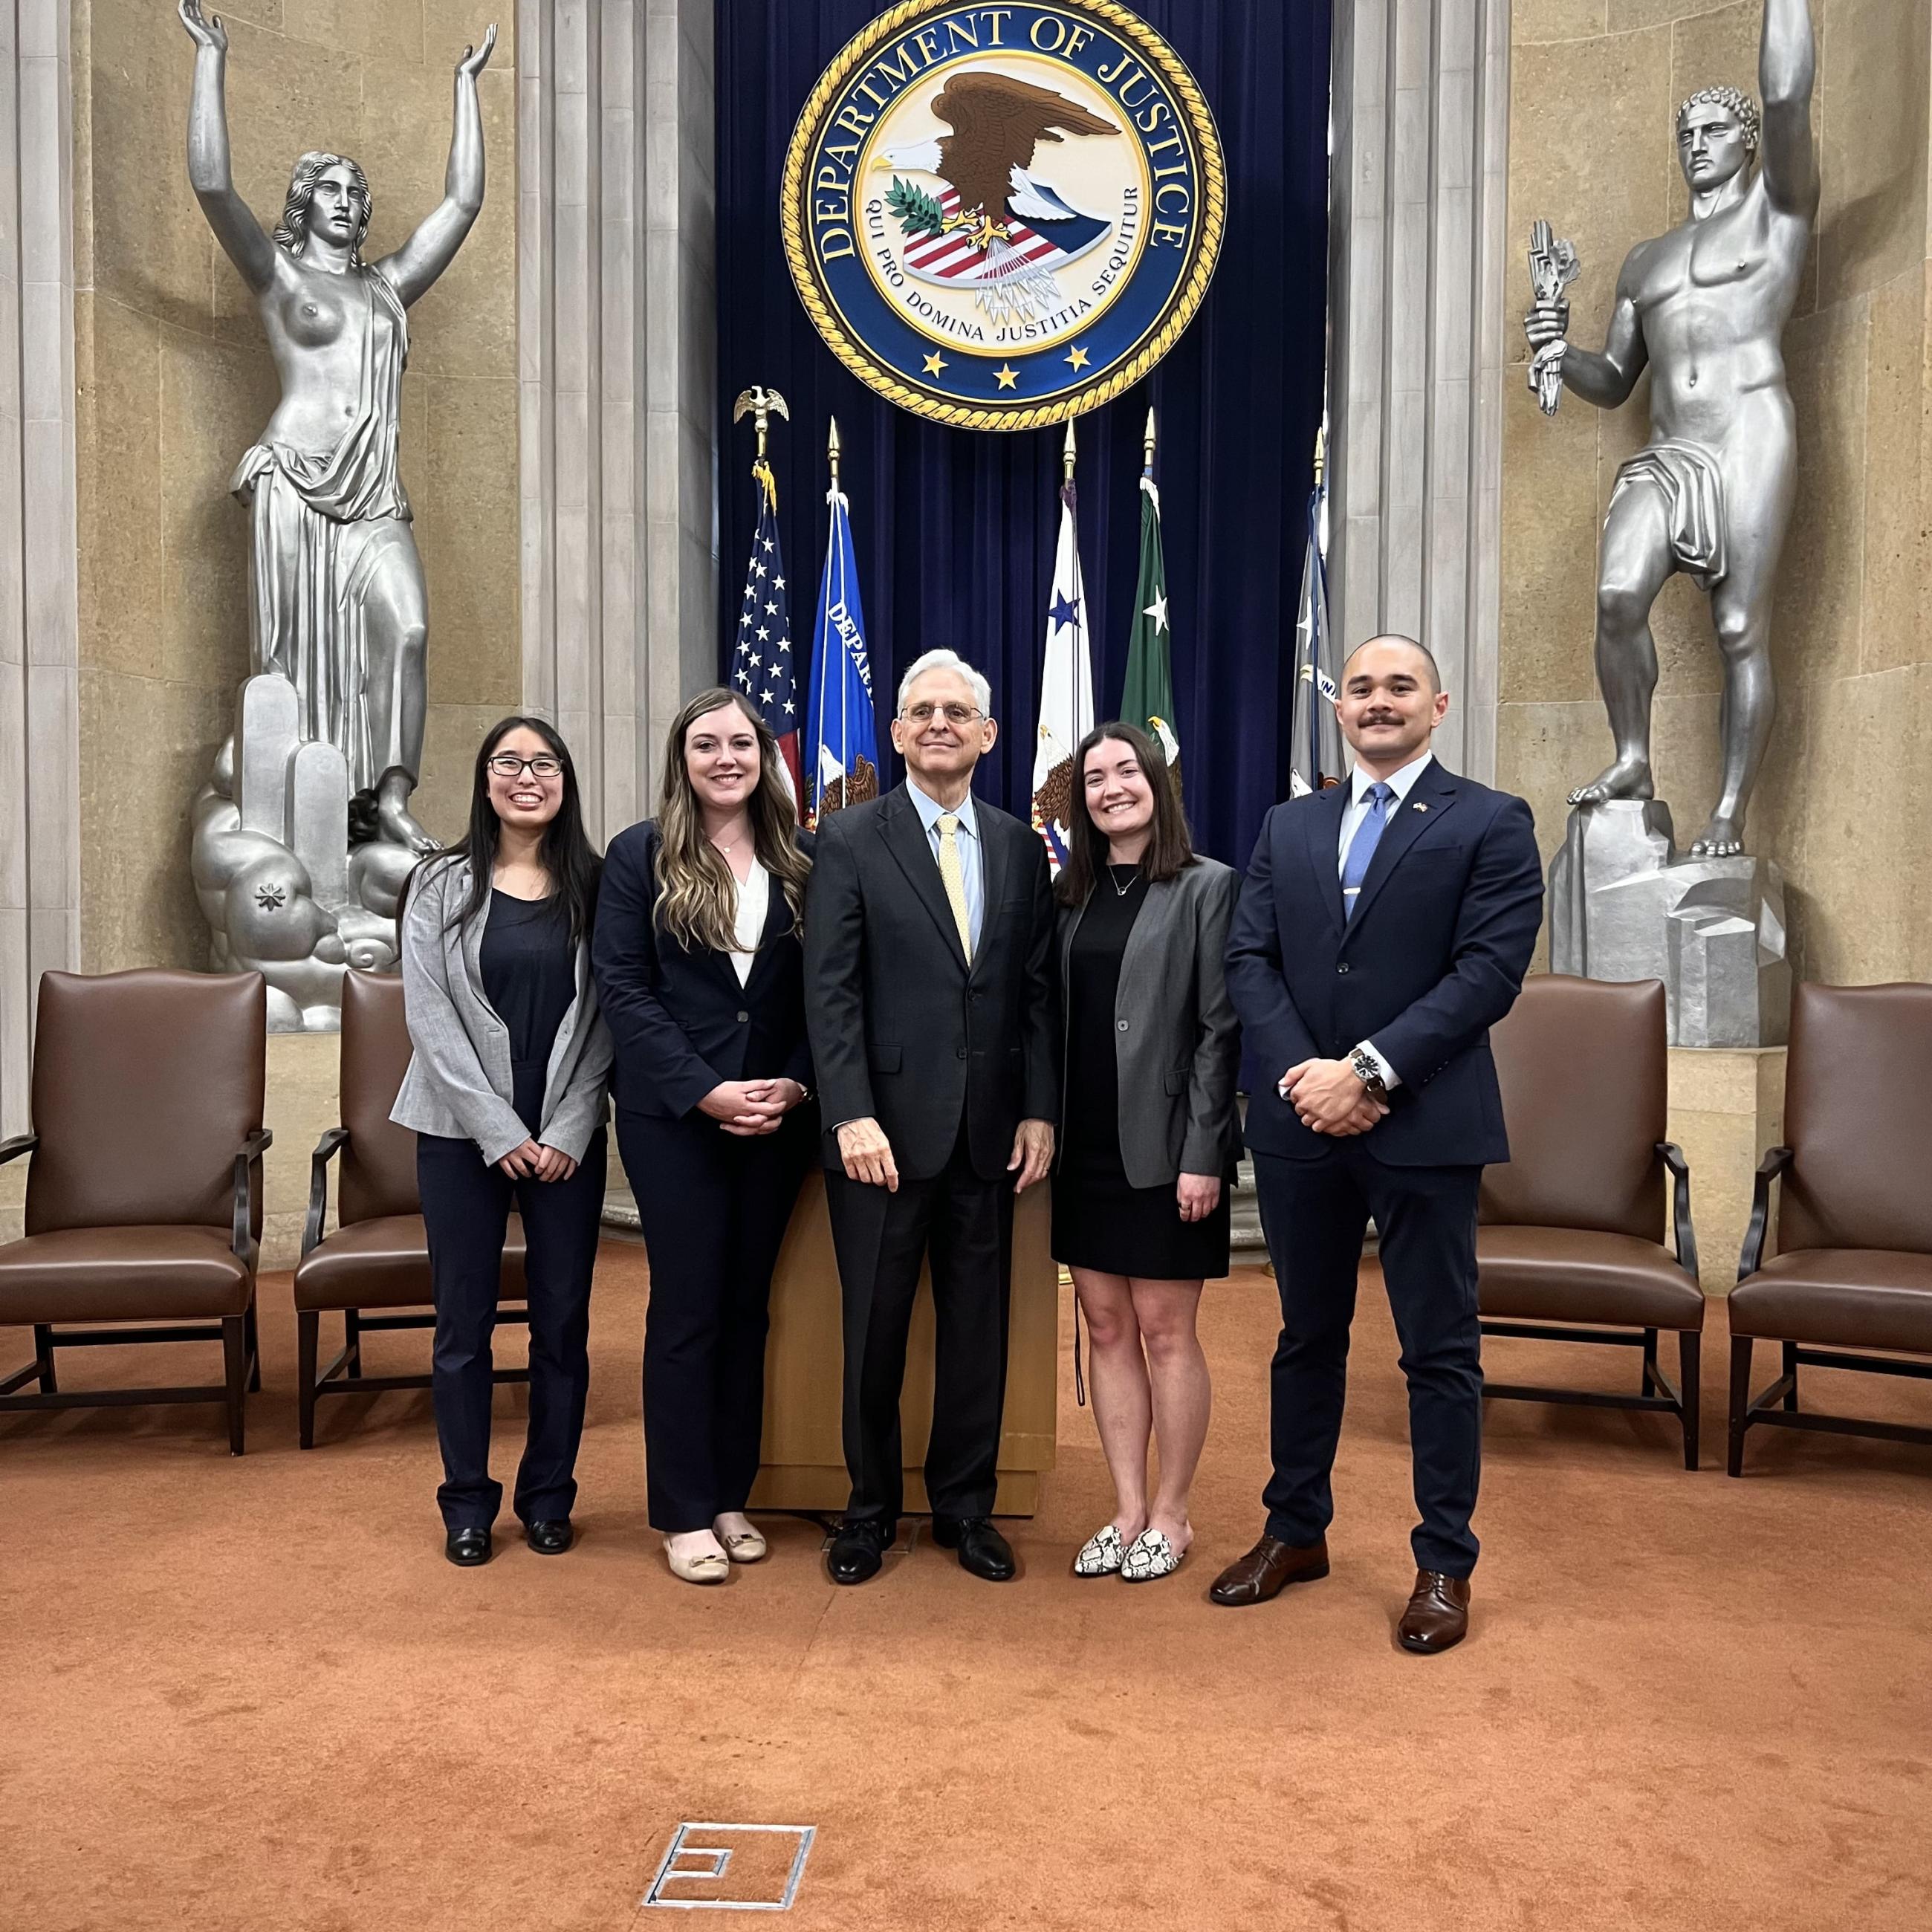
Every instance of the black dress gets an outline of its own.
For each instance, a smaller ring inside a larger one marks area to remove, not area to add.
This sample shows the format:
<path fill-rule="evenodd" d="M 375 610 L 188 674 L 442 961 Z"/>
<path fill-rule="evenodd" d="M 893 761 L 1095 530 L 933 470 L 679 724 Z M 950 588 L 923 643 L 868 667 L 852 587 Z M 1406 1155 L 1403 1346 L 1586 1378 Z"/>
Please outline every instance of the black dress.
<path fill-rule="evenodd" d="M 1230 1190 L 1225 1182 L 1218 1208 L 1203 1220 L 1190 1223 L 1180 1220 L 1174 1183 L 1138 1190 L 1127 1181 L 1120 1148 L 1119 1119 L 1123 1097 L 1119 1093 L 1114 1019 L 1120 968 L 1127 941 L 1146 896 L 1146 883 L 1137 867 L 1109 867 L 1095 889 L 1070 944 L 1065 988 L 1067 1042 L 1062 1150 L 1053 1184 L 1052 1250 L 1062 1264 L 1156 1281 L 1220 1278 L 1229 1271 L 1231 1231 Z"/>

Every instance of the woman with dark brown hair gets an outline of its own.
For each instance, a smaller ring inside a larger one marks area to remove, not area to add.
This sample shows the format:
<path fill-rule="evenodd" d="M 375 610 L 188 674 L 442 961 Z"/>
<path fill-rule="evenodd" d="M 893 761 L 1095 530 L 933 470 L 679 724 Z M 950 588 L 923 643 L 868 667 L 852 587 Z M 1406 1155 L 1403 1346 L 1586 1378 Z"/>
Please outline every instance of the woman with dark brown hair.
<path fill-rule="evenodd" d="M 744 1513 L 760 1460 L 768 1299 L 772 1275 L 797 1192 L 817 1147 L 802 993 L 802 914 L 811 841 L 799 828 L 776 739 L 753 709 L 730 690 L 717 687 L 694 697 L 670 725 L 658 814 L 621 833 L 608 851 L 593 947 L 593 969 L 615 1046 L 614 1084 L 619 1148 L 638 1208 L 652 1274 L 643 1372 L 649 1511 L 674 1574 L 690 1582 L 722 1583 L 732 1564 L 759 1561 L 767 1546 Z"/>
<path fill-rule="evenodd" d="M 1223 980 L 1222 955 L 1238 883 L 1231 868 L 1193 853 L 1174 782 L 1149 738 L 1118 722 L 1091 732 L 1077 752 L 1071 852 L 1057 885 L 1065 1048 L 1062 1134 L 1054 1184 L 1053 1253 L 1071 1271 L 1090 1340 L 1094 1414 L 1117 1492 L 1116 1514 L 1078 1552 L 1074 1573 L 1144 1581 L 1172 1574 L 1192 1541 L 1187 1498 L 1208 1424 L 1211 1390 L 1196 1324 L 1203 1280 L 1227 1274 L 1230 1244 L 1229 1194 L 1240 1144 L 1235 1105 L 1239 1030 Z M 1160 1445 L 1159 1490 L 1148 1497 L 1148 1451 L 1156 1432 Z"/>

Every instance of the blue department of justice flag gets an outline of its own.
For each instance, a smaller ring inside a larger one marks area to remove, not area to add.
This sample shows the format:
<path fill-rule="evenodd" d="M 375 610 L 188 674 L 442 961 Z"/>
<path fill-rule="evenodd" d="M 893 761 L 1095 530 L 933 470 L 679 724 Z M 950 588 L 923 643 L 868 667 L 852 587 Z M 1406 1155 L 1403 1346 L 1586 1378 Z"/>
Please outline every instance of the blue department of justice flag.
<path fill-rule="evenodd" d="M 827 497 L 830 507 L 830 530 L 815 624 L 806 743 L 809 824 L 847 806 L 865 802 L 878 795 L 878 742 L 872 689 L 848 500 L 835 483 Z"/>
<path fill-rule="evenodd" d="M 730 671 L 730 682 L 750 700 L 777 740 L 796 808 L 802 820 L 802 789 L 800 782 L 799 692 L 794 658 L 786 584 L 776 515 L 776 484 L 768 465 L 760 460 L 752 472 L 760 488 L 759 516 L 751 549 Z"/>

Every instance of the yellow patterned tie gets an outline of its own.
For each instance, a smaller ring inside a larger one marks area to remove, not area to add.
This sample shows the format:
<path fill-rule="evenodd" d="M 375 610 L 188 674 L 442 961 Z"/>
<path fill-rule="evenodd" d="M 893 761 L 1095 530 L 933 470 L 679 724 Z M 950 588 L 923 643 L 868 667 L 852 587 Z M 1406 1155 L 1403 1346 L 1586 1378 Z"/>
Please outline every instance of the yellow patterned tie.
<path fill-rule="evenodd" d="M 956 814 L 941 814 L 936 821 L 940 832 L 939 866 L 945 892 L 956 920 L 963 952 L 969 964 L 972 962 L 973 950 L 961 855 L 957 836 L 960 819 Z"/>

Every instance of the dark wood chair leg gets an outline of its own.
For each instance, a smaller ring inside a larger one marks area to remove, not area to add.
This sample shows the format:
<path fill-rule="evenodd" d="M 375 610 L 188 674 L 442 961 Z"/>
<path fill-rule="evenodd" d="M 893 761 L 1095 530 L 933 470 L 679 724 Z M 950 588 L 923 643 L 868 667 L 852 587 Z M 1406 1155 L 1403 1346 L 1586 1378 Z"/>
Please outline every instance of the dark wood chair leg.
<path fill-rule="evenodd" d="M 1701 1336 L 1696 1331 L 1681 1331 L 1678 1336 L 1678 1358 L 1685 1468 L 1694 1472 L 1700 1466 L 1701 1384 L 1700 1381 Z"/>
<path fill-rule="evenodd" d="M 252 1298 L 244 1318 L 246 1324 L 246 1343 L 250 1360 L 249 1393 L 260 1393 L 262 1385 L 260 1349 L 259 1322 L 256 1304 Z"/>
<path fill-rule="evenodd" d="M 1741 1476 L 1752 1366 L 1753 1337 L 1733 1336 L 1731 1341 L 1727 1459 L 1727 1474 L 1734 1478 Z"/>
<path fill-rule="evenodd" d="M 1640 1376 L 1640 1394 L 1648 1395 L 1660 1388 L 1657 1374 L 1659 1330 L 1653 1328 L 1644 1330 Z"/>
<path fill-rule="evenodd" d="M 320 1315 L 316 1310 L 298 1310 L 298 1445 L 304 1450 L 313 1447 L 316 1400 L 316 1382 L 318 1354 Z"/>
<path fill-rule="evenodd" d="M 358 1310 L 350 1309 L 344 1311 L 345 1343 L 347 1349 L 345 1370 L 350 1378 L 359 1379 L 363 1373 L 360 1352 L 360 1326 Z"/>
<path fill-rule="evenodd" d="M 248 1370 L 245 1316 L 224 1317 L 222 1324 L 226 1376 L 226 1402 L 231 1454 L 238 1456 L 244 1453 L 244 1412 Z"/>
<path fill-rule="evenodd" d="M 1789 1340 L 1781 1342 L 1781 1373 L 1790 1378 L 1790 1385 L 1784 1397 L 1783 1406 L 1786 1412 L 1796 1412 L 1799 1408 L 1798 1388 L 1798 1343 Z"/>
<path fill-rule="evenodd" d="M 53 1332 L 50 1324 L 36 1324 L 33 1331 L 40 1392 L 50 1394 L 58 1393 L 55 1365 Z"/>

